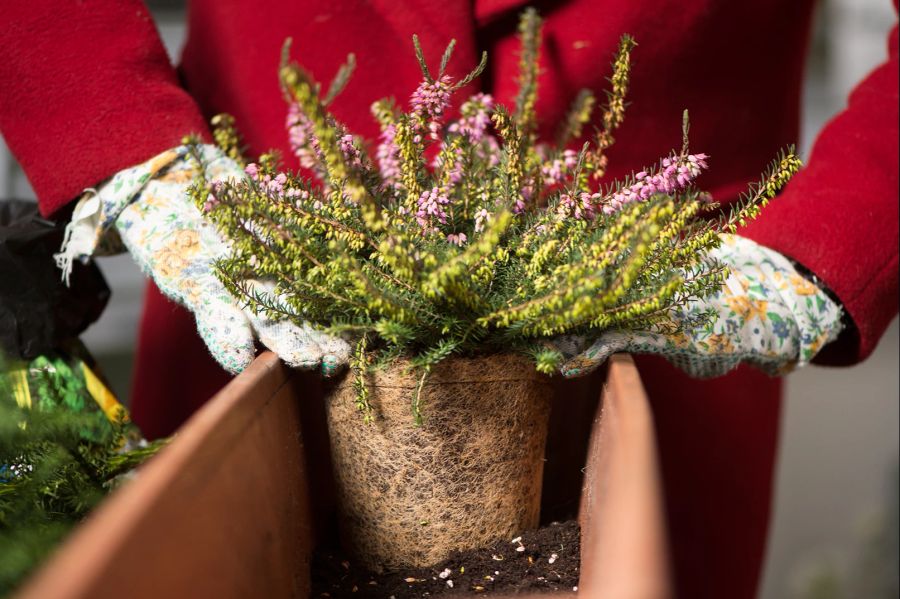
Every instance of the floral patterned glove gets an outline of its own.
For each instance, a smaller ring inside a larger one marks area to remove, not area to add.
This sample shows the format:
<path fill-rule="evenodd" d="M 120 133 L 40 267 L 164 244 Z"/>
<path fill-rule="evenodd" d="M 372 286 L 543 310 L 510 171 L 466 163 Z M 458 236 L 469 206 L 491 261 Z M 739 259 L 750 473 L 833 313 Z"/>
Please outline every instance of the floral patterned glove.
<path fill-rule="evenodd" d="M 254 336 L 291 366 L 310 368 L 320 366 L 325 375 L 334 373 L 348 361 L 350 347 L 344 340 L 329 336 L 307 325 L 299 327 L 284 321 L 274 321 L 241 308 L 213 273 L 213 262 L 227 254 L 229 246 L 188 197 L 186 189 L 199 173 L 195 161 L 187 159 L 187 148 L 182 146 L 159 155 L 140 165 L 122 171 L 77 204 L 58 263 L 67 277 L 73 259 L 128 250 L 145 273 L 152 278 L 162 292 L 194 313 L 200 334 L 215 359 L 231 373 L 241 372 L 255 356 Z M 207 180 L 223 180 L 245 176 L 239 166 L 213 146 L 203 146 Z M 260 291 L 268 288 L 260 282 Z"/>
<path fill-rule="evenodd" d="M 787 258 L 748 239 L 733 235 L 723 235 L 723 244 L 711 255 L 731 269 L 731 274 L 718 294 L 707 299 L 691 302 L 676 309 L 673 316 L 676 321 L 689 322 L 710 311 L 715 315 L 708 326 L 697 328 L 686 326 L 684 331 L 671 336 L 652 331 L 605 331 L 587 350 L 581 351 L 577 339 L 561 339 L 556 345 L 566 358 L 561 368 L 563 376 L 572 377 L 587 373 L 603 363 L 611 354 L 619 352 L 660 354 L 694 377 L 712 377 L 724 374 L 742 362 L 753 364 L 771 375 L 783 374 L 808 363 L 824 345 L 836 338 L 841 330 L 842 309 L 814 284 L 799 274 Z"/>

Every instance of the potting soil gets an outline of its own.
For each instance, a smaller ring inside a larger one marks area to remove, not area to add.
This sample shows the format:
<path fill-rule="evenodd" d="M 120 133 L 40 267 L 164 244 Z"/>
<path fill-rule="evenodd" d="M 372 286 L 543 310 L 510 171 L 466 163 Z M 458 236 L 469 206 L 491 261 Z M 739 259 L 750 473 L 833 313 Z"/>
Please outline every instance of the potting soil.
<path fill-rule="evenodd" d="M 447 597 L 499 594 L 512 595 L 539 592 L 573 593 L 577 588 L 580 571 L 580 531 L 577 521 L 572 520 L 562 523 L 554 523 L 535 530 L 525 532 L 513 539 L 502 539 L 485 548 L 454 553 L 447 560 L 428 568 L 408 569 L 380 574 L 373 573 L 354 563 L 336 547 L 321 547 L 312 555 L 312 598 L 359 598 L 402 599 L 440 596 Z"/>

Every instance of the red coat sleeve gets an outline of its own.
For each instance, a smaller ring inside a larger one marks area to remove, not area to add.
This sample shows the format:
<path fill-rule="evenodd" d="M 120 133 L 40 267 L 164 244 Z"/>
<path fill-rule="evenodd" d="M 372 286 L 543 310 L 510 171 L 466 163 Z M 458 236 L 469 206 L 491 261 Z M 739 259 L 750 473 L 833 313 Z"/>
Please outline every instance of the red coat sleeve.
<path fill-rule="evenodd" d="M 823 352 L 821 362 L 836 364 L 854 363 L 869 356 L 898 310 L 898 30 L 895 26 L 889 37 L 889 58 L 854 89 L 849 98 L 847 108 L 830 121 L 815 141 L 808 163 L 786 188 L 742 234 L 795 260 L 815 274 L 839 298 L 855 327 Z"/>
<path fill-rule="evenodd" d="M 0 130 L 36 191 L 43 215 L 51 214 L 88 188 L 117 172 L 176 145 L 185 134 L 206 132 L 205 122 L 191 97 L 181 88 L 146 7 L 138 0 L 94 0 L 86 3 L 69 0 L 42 0 L 6 3 L 0 14 L 0 31 L 4 32 L 0 52 Z"/>

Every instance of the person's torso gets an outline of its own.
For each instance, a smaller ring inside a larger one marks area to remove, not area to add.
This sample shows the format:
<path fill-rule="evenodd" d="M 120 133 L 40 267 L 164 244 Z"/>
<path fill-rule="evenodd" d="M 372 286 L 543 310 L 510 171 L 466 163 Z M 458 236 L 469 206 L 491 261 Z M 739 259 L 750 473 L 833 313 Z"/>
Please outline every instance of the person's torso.
<path fill-rule="evenodd" d="M 602 100 L 619 37 L 627 32 L 637 40 L 625 121 L 609 154 L 611 177 L 636 170 L 681 146 L 681 111 L 691 111 L 691 150 L 711 155 L 711 168 L 699 185 L 728 200 L 760 174 L 780 149 L 798 140 L 801 83 L 813 0 L 698 1 L 573 0 L 536 6 L 545 20 L 538 108 L 543 135 L 552 136 L 578 90 L 589 87 Z M 233 114 L 252 154 L 275 148 L 290 156 L 284 124 L 287 108 L 276 75 L 283 42 L 293 38 L 292 56 L 326 86 L 348 54 L 355 53 L 358 65 L 349 86 L 333 105 L 334 113 L 355 133 L 373 140 L 379 130 L 368 109 L 373 101 L 391 95 L 403 106 L 421 79 L 410 36 L 419 34 L 428 59 L 435 63 L 452 37 L 459 42 L 448 72 L 457 76 L 473 68 L 482 49 L 489 52 L 489 68 L 475 85 L 509 106 L 515 97 L 519 49 L 516 33 L 518 14 L 526 4 L 508 0 L 424 2 L 342 0 L 328 2 L 193 0 L 182 71 L 185 82 L 207 116 L 226 111 Z"/>

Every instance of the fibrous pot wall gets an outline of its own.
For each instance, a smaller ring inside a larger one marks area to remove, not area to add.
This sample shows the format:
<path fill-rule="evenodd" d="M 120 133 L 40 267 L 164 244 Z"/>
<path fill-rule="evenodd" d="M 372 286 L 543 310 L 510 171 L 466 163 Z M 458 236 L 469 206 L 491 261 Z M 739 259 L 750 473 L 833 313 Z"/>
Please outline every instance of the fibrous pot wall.
<path fill-rule="evenodd" d="M 548 378 L 536 372 L 532 360 L 517 355 L 495 355 L 478 358 L 448 358 L 434 367 L 423 386 L 419 400 L 423 423 L 416 425 L 411 406 L 418 382 L 417 373 L 402 361 L 366 376 L 374 419 L 367 425 L 356 404 L 357 394 L 350 375 L 334 387 L 326 399 L 335 478 L 337 484 L 342 542 L 367 567 L 377 570 L 430 565 L 444 559 L 450 552 L 483 546 L 498 538 L 510 537 L 538 524 L 543 464 L 551 391 Z"/>

